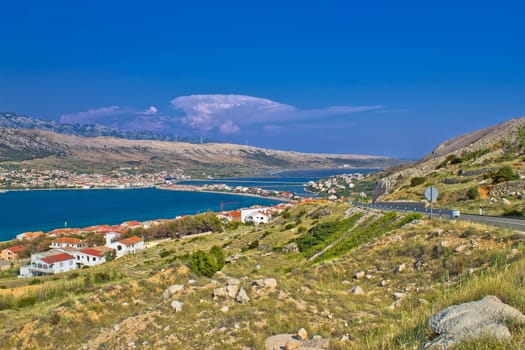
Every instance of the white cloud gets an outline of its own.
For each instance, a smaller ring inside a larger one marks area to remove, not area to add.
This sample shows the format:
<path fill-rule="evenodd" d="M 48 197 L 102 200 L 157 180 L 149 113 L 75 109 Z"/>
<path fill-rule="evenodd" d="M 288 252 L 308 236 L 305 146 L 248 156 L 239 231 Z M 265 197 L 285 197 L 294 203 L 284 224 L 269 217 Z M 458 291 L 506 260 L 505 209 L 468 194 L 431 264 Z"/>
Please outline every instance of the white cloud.
<path fill-rule="evenodd" d="M 160 113 L 156 106 L 152 105 L 145 109 L 135 109 L 127 107 L 113 106 L 91 109 L 87 111 L 62 115 L 59 120 L 63 123 L 96 124 L 106 125 L 117 128 L 137 130 L 148 130 L 171 134 L 194 130 L 211 135 L 218 134 L 230 135 L 239 134 L 243 131 L 254 130 L 265 132 L 284 132 L 291 127 L 296 128 L 320 125 L 332 125 L 337 121 L 332 118 L 336 116 L 343 117 L 350 114 L 375 110 L 380 111 L 384 108 L 378 105 L 370 106 L 333 106 L 316 109 L 300 109 L 294 106 L 258 97 L 230 94 L 212 94 L 210 95 L 193 95 L 177 97 L 171 101 L 172 107 L 183 112 L 183 116 L 168 116 Z"/>
<path fill-rule="evenodd" d="M 216 95 L 194 95 L 177 97 L 171 101 L 172 106 L 177 109 L 182 110 L 185 114 L 181 121 L 191 127 L 198 129 L 203 132 L 217 130 L 222 133 L 237 133 L 244 127 L 262 124 L 274 128 L 281 124 L 297 121 L 335 116 L 381 109 L 383 106 L 335 106 L 319 109 L 301 110 L 293 106 L 262 98 L 242 95 Z M 262 128 L 268 130 L 267 126 Z"/>
<path fill-rule="evenodd" d="M 141 112 L 141 114 L 146 115 L 154 115 L 158 113 L 158 109 L 154 106 L 150 106 L 149 108 Z"/>

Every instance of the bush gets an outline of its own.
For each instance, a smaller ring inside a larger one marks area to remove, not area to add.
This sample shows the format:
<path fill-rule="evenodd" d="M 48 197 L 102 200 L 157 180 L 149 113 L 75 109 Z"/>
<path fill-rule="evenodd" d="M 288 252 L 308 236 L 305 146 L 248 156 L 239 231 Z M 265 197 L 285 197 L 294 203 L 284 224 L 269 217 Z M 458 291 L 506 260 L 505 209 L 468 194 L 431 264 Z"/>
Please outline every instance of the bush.
<path fill-rule="evenodd" d="M 223 249 L 217 246 L 213 246 L 208 253 L 202 251 L 198 251 L 192 254 L 189 259 L 189 264 L 192 271 L 198 274 L 203 275 L 208 277 L 212 277 L 216 272 L 221 270 L 225 264 L 224 253 Z"/>
<path fill-rule="evenodd" d="M 477 187 L 473 187 L 469 189 L 466 194 L 467 198 L 473 200 L 478 198 L 479 196 L 479 191 Z"/>
<path fill-rule="evenodd" d="M 286 227 L 283 227 L 287 230 L 288 230 L 292 229 L 295 225 L 291 223 L 284 226 Z"/>
<path fill-rule="evenodd" d="M 517 173 L 509 166 L 505 166 L 501 168 L 497 171 L 498 172 L 493 173 L 491 177 L 493 181 L 493 183 L 498 183 L 515 180 L 519 179 L 519 177 Z"/>
<path fill-rule="evenodd" d="M 513 210 L 508 210 L 503 213 L 503 216 L 522 217 L 525 216 L 524 213 L 516 209 L 511 209 Z"/>
<path fill-rule="evenodd" d="M 168 251 L 162 250 L 164 251 L 161 251 L 159 255 L 161 259 L 162 258 L 169 256 L 172 252 L 173 251 Z"/>
<path fill-rule="evenodd" d="M 415 177 L 411 179 L 410 182 L 411 187 L 414 187 L 422 184 L 425 183 L 426 179 L 425 177 Z"/>
<path fill-rule="evenodd" d="M 451 154 L 447 156 L 445 160 L 436 167 L 436 169 L 440 169 L 441 168 L 446 167 L 451 164 L 461 164 L 463 161 L 463 159 L 454 154 Z"/>

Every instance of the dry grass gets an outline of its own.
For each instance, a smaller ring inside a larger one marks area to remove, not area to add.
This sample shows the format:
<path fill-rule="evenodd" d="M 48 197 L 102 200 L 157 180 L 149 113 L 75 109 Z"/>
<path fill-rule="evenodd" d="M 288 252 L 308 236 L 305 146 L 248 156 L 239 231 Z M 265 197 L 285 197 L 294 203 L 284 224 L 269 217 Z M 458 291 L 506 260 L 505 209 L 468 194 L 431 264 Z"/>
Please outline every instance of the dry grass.
<path fill-rule="evenodd" d="M 124 258 L 92 270 L 80 271 L 80 275 L 66 274 L 55 280 L 48 278 L 39 287 L 48 286 L 59 290 L 31 306 L 0 311 L 0 318 L 11 320 L 0 324 L 0 342 L 10 347 L 45 349 L 79 349 L 85 344 L 91 349 L 125 349 L 133 342 L 138 349 L 238 349 L 244 346 L 262 350 L 265 338 L 273 334 L 294 332 L 303 326 L 311 333 L 330 338 L 333 349 L 414 349 L 430 334 L 425 323 L 431 314 L 451 304 L 478 299 L 486 294 L 492 294 L 523 311 L 525 307 L 523 263 L 520 254 L 512 258 L 506 257 L 513 247 L 523 251 L 523 238 L 509 232 L 466 223 L 453 223 L 437 220 L 394 230 L 338 257 L 317 263 L 309 263 L 301 253 L 284 253 L 277 249 L 299 235 L 297 221 L 308 228 L 318 222 L 336 220 L 345 216 L 346 205 L 325 204 L 301 205 L 290 212 L 289 218 L 279 217 L 267 226 L 242 226 L 235 230 L 192 239 L 161 242 L 142 253 Z M 218 276 L 217 282 L 194 274 L 177 260 L 177 256 L 197 250 L 208 250 L 213 245 L 224 246 L 227 255 L 238 257 L 222 269 L 225 275 L 238 278 L 252 300 L 244 306 L 233 301 L 211 299 L 213 288 L 224 285 L 225 278 Z M 166 287 L 175 283 L 185 284 L 185 290 L 174 298 L 184 302 L 183 313 L 174 313 L 168 302 L 162 301 L 161 294 Z M 118 271 L 119 279 L 80 287 L 85 278 L 84 273 Z M 278 289 L 266 291 L 254 288 L 251 283 L 255 278 L 271 278 L 277 279 Z M 406 296 L 397 307 L 393 307 L 393 292 L 404 292 Z M 357 284 L 364 289 L 366 295 L 353 295 L 348 291 Z M 523 341 L 523 329 L 517 328 L 512 345 Z M 355 281 L 354 274 L 363 269 L 369 277 Z M 327 210 L 322 218 L 313 215 L 320 205 Z M 259 240 L 259 249 L 245 249 L 253 240 Z M 68 292 L 60 291 L 67 283 L 79 285 Z M 406 269 L 400 273 L 394 273 L 395 266 L 405 263 Z M 350 335 L 350 342 L 339 342 L 340 336 Z M 454 251 L 461 245 L 468 246 L 459 252 Z M 230 308 L 226 313 L 219 310 L 226 305 Z M 293 229 L 284 229 L 291 223 L 295 224 Z M 389 281 L 384 287 L 379 284 L 383 280 Z M 195 280 L 193 287 L 189 288 L 191 279 Z"/>

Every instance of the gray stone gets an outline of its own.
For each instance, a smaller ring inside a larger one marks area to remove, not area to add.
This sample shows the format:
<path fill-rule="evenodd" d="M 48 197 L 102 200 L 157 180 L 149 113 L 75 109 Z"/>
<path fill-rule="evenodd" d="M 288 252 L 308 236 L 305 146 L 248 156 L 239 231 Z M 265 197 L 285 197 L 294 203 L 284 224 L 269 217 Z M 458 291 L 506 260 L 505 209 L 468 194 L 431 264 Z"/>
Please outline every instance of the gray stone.
<path fill-rule="evenodd" d="M 242 287 L 241 287 L 235 298 L 236 301 L 242 304 L 248 303 L 250 300 L 244 288 Z"/>
<path fill-rule="evenodd" d="M 302 328 L 297 332 L 297 336 L 300 337 L 298 338 L 304 341 L 308 339 L 308 335 L 307 331 L 303 328 Z"/>
<path fill-rule="evenodd" d="M 165 300 L 169 299 L 171 296 L 183 290 L 184 289 L 184 285 L 180 284 L 175 284 L 170 286 L 163 292 L 162 297 Z"/>
<path fill-rule="evenodd" d="M 356 295 L 363 295 L 365 294 L 363 289 L 359 286 L 356 286 L 350 289 L 350 293 Z"/>
<path fill-rule="evenodd" d="M 407 295 L 404 293 L 398 292 L 394 292 L 396 293 L 393 293 L 393 297 L 395 300 L 399 300 L 404 298 Z"/>
<path fill-rule="evenodd" d="M 226 282 L 227 285 L 230 286 L 238 286 L 240 284 L 240 280 L 236 278 L 229 277 Z"/>
<path fill-rule="evenodd" d="M 448 307 L 440 311 L 430 318 L 428 322 L 429 327 L 439 336 L 422 346 L 423 349 L 440 350 L 448 349 L 453 346 L 466 340 L 473 340 L 487 336 L 494 337 L 501 341 L 507 341 L 511 339 L 510 331 L 506 322 L 525 323 L 525 316 L 518 310 L 508 305 L 503 303 L 496 296 L 486 296 L 481 300 Z"/>
<path fill-rule="evenodd" d="M 395 268 L 394 272 L 396 273 L 399 273 L 405 270 L 406 269 L 406 265 L 404 263 L 399 265 Z"/>
<path fill-rule="evenodd" d="M 357 272 L 356 273 L 354 277 L 354 278 L 359 280 L 360 279 L 364 277 L 365 277 L 366 274 L 365 271 L 361 270 Z"/>
<path fill-rule="evenodd" d="M 181 312 L 182 310 L 183 303 L 175 300 L 171 302 L 171 306 L 174 311 L 177 312 Z"/>
<path fill-rule="evenodd" d="M 236 297 L 238 289 L 238 285 L 230 285 L 228 286 L 219 288 L 215 288 L 213 291 L 213 298 L 215 299 L 219 297 L 230 298 L 232 299 Z"/>

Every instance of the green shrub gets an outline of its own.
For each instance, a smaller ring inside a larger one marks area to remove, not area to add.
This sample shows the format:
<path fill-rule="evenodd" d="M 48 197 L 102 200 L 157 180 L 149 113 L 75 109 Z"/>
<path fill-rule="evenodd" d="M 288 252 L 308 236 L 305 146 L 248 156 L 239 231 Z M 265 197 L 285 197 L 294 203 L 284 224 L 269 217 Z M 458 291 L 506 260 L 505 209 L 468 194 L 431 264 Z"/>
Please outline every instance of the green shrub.
<path fill-rule="evenodd" d="M 295 225 L 291 223 L 284 226 L 285 230 L 289 230 L 293 228 Z"/>
<path fill-rule="evenodd" d="M 503 216 L 508 216 L 521 217 L 525 216 L 523 212 L 516 209 L 510 209 L 512 210 L 508 210 L 503 213 Z"/>
<path fill-rule="evenodd" d="M 306 233 L 293 241 L 298 245 L 299 250 L 306 255 L 308 255 L 317 250 L 325 246 L 328 242 L 332 241 L 342 235 L 346 231 L 353 227 L 357 221 L 361 216 L 359 213 L 343 220 L 326 222 L 320 223 L 314 226 Z"/>
<path fill-rule="evenodd" d="M 447 156 L 445 160 L 436 167 L 436 169 L 440 169 L 441 168 L 446 167 L 451 164 L 461 164 L 463 161 L 463 159 L 454 154 L 451 154 Z"/>
<path fill-rule="evenodd" d="M 255 249 L 259 247 L 259 241 L 257 240 L 255 240 L 251 242 L 247 247 L 249 249 Z"/>
<path fill-rule="evenodd" d="M 410 182 L 411 187 L 414 187 L 422 184 L 425 183 L 426 179 L 425 177 L 415 177 L 411 179 Z"/>
<path fill-rule="evenodd" d="M 34 278 L 35 279 L 32 279 L 29 283 L 29 285 L 37 285 L 42 283 L 42 280 Z"/>
<path fill-rule="evenodd" d="M 168 251 L 162 250 L 164 251 L 161 251 L 159 255 L 161 259 L 162 258 L 169 256 L 172 252 L 173 251 Z"/>
<path fill-rule="evenodd" d="M 493 173 L 491 177 L 493 181 L 493 183 L 498 183 L 515 180 L 519 179 L 519 175 L 509 166 L 505 166 L 501 168 L 497 171 L 498 172 Z"/>
<path fill-rule="evenodd" d="M 224 253 L 223 249 L 217 246 L 213 246 L 208 253 L 202 251 L 198 251 L 192 254 L 189 258 L 189 264 L 192 271 L 198 274 L 203 275 L 208 277 L 212 277 L 216 272 L 221 270 L 225 263 Z"/>
<path fill-rule="evenodd" d="M 479 196 L 479 192 L 478 187 L 471 187 L 467 192 L 466 194 L 467 198 L 473 200 L 478 198 Z"/>

